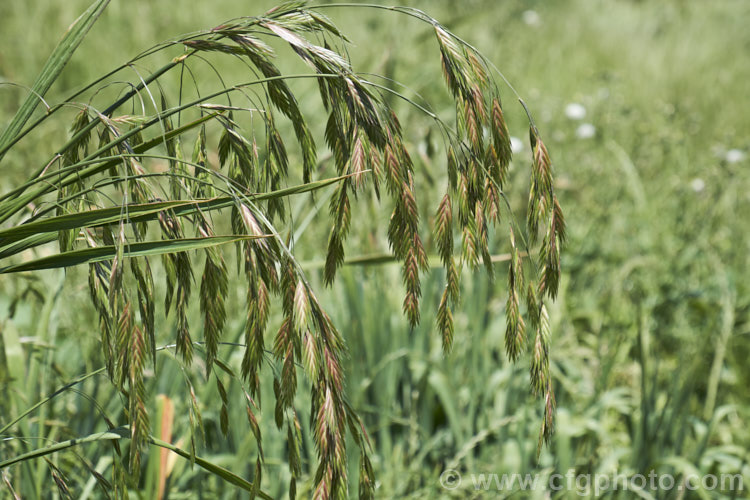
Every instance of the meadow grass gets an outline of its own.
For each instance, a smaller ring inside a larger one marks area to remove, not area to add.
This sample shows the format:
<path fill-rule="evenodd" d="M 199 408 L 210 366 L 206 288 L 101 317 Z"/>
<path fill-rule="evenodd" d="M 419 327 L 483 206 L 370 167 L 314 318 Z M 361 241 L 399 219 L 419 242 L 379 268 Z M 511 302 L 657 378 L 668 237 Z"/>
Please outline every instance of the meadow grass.
<path fill-rule="evenodd" d="M 371 439 L 378 498 L 493 497 L 503 492 L 473 490 L 467 476 L 472 473 L 536 473 L 547 479 L 554 473 L 671 473 L 679 483 L 689 474 L 741 474 L 750 485 L 747 424 L 750 408 L 748 254 L 750 239 L 743 216 L 750 212 L 748 103 L 743 89 L 750 73 L 750 61 L 740 55 L 750 42 L 744 23 L 750 13 L 745 2 L 694 3 L 609 1 L 581 2 L 466 2 L 459 13 L 447 2 L 415 2 L 483 51 L 500 68 L 534 110 L 546 137 L 558 178 L 556 188 L 567 211 L 568 232 L 559 297 L 550 310 L 552 333 L 551 368 L 557 394 L 556 434 L 537 462 L 536 451 L 541 404 L 529 394 L 525 363 L 510 364 L 504 355 L 506 266 L 498 266 L 494 284 L 477 275 L 464 278 L 460 305 L 454 309 L 456 338 L 452 354 L 445 356 L 431 320 L 412 329 L 402 314 L 399 266 L 343 267 L 339 284 L 319 295 L 347 340 L 346 385 L 351 404 L 360 412 Z M 75 378 L 103 367 L 96 316 L 88 301 L 84 273 L 51 271 L 0 281 L 3 386 L 2 423 Z M 146 378 L 151 391 L 165 395 L 150 402 L 155 436 L 171 424 L 171 442 L 189 448 L 191 401 L 183 396 L 192 382 L 206 434 L 198 453 L 242 477 L 253 477 L 257 447 L 247 425 L 238 384 L 226 374 L 230 421 L 235 422 L 226 438 L 221 435 L 221 401 L 213 382 L 206 387 L 200 367 L 185 373 L 169 349 L 158 352 L 158 372 Z M 64 73 L 61 95 L 163 38 L 239 15 L 235 2 L 222 2 L 210 11 L 168 8 L 145 2 L 111 6 Z M 409 20 L 331 11 L 339 26 L 354 26 L 352 55 L 358 66 L 402 80 L 435 49 Z M 116 421 L 125 403 L 102 375 L 94 375 L 20 422 L 18 434 L 48 443 L 105 430 L 104 415 Z M 3 51 L 0 72 L 5 79 L 29 83 L 73 14 L 53 3 L 29 13 L 19 2 L 4 5 L 0 46 L 21 48 Z M 108 474 L 113 453 L 93 447 L 21 464 L 4 475 L 23 477 L 25 495 L 51 491 L 50 471 L 58 470 L 73 491 L 92 498 L 102 495 L 91 471 Z M 167 459 L 169 498 L 234 497 L 236 488 L 182 459 Z M 276 430 L 270 410 L 260 416 L 266 459 L 263 487 L 274 499 L 285 494 L 290 479 L 284 433 Z M 436 113 L 452 114 L 438 68 L 424 69 L 408 91 L 446 105 Z M 408 141 L 421 152 L 418 169 L 434 173 L 429 152 L 435 139 L 427 134 L 427 119 L 414 113 L 407 120 Z M 227 342 L 242 342 L 244 292 L 238 288 L 227 295 Z M 350 234 L 351 255 L 385 251 L 372 245 L 384 237 L 363 220 Z M 301 234 L 296 250 L 302 260 L 321 259 L 326 237 L 314 223 Z M 433 318 L 444 279 L 438 267 L 423 279 L 423 318 Z M 744 498 L 746 491 L 668 491 L 639 491 L 643 498 Z M 33 144 L 15 150 L 2 162 L 9 180 L 25 177 L 24 158 L 38 159 Z M 159 488 L 159 448 L 151 446 L 140 494 L 152 498 Z M 389 43 L 395 32 L 407 34 L 409 51 L 392 42 L 390 50 L 371 51 L 366 41 L 371 35 Z M 464 472 L 464 485 L 455 491 L 442 489 L 438 477 L 448 468 Z M 506 102 L 511 135 L 525 138 L 522 111 Z M 530 153 L 527 143 L 511 167 L 511 178 L 525 176 Z M 587 110 L 583 120 L 566 118 L 565 107 L 575 101 Z M 23 93 L 1 87 L 6 114 Z M 225 345 L 219 355 L 230 367 L 239 364 L 239 352 Z M 303 445 L 304 463 L 314 463 L 314 445 L 309 437 Z M 52 124 L 42 137 L 60 137 L 68 123 Z M 596 128 L 592 138 L 579 138 L 575 133 L 584 122 Z M 544 491 L 516 491 L 515 498 L 547 498 Z M 312 476 L 297 485 L 300 497 L 310 496 Z M 45 25 L 44 36 L 28 36 L 28 24 Z M 443 178 L 419 181 L 438 193 Z M 300 392 L 297 407 L 308 408 L 309 395 Z M 632 499 L 634 492 L 616 491 L 611 497 Z M 197 306 L 189 311 L 191 321 L 201 322 Z M 313 283 L 322 290 L 323 276 L 312 273 Z M 315 209 L 325 212 L 328 202 L 319 199 Z M 109 33 L 114 43 L 96 43 Z M 746 153 L 738 162 L 730 149 Z M 280 321 L 282 312 L 273 310 L 272 321 Z M 297 219 L 310 209 L 299 205 Z"/>

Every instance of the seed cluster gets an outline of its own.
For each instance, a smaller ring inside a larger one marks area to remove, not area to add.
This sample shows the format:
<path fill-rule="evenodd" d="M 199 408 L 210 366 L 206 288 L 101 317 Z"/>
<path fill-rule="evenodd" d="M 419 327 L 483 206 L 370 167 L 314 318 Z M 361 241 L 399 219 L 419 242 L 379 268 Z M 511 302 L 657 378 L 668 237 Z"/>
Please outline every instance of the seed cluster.
<path fill-rule="evenodd" d="M 360 449 L 359 496 L 371 499 L 375 482 L 368 452 L 368 438 L 361 420 L 345 398 L 343 366 L 344 340 L 319 301 L 279 227 L 287 221 L 287 197 L 336 185 L 328 207 L 330 222 L 323 279 L 330 286 L 345 260 L 345 244 L 352 224 L 352 200 L 371 189 L 377 198 L 388 196 L 393 207 L 387 230 L 389 246 L 400 264 L 404 289 L 403 312 L 412 327 L 420 322 L 421 278 L 429 268 L 418 206 L 414 166 L 399 119 L 387 103 L 386 90 L 354 72 L 341 46 L 347 40 L 328 18 L 298 2 L 290 2 L 259 17 L 239 19 L 165 45 L 182 45 L 187 52 L 144 80 L 103 112 L 85 105 L 72 124 L 72 137 L 56 158 L 56 167 L 11 193 L 22 208 L 30 197 L 56 193 L 54 215 L 42 210 L 20 227 L 0 232 L 0 258 L 49 241 L 46 232 L 59 240 L 60 256 L 8 268 L 4 272 L 88 263 L 90 296 L 99 315 L 104 356 L 110 378 L 126 398 L 131 437 L 129 470 L 137 479 L 142 449 L 150 440 L 144 374 L 149 361 L 155 365 L 156 349 L 154 280 L 149 258 L 160 255 L 166 278 L 165 311 L 175 317 L 175 351 L 186 366 L 194 361 L 196 344 L 204 351 L 207 378 L 214 373 L 221 401 L 220 428 L 229 433 L 228 397 L 222 376 L 240 379 L 246 397 L 248 422 L 259 449 L 253 486 L 259 495 L 264 457 L 258 416 L 264 365 L 272 366 L 275 425 L 287 430 L 292 499 L 302 472 L 302 429 L 295 406 L 300 367 L 311 391 L 310 426 L 318 457 L 314 498 L 348 497 L 346 430 Z M 565 239 L 565 223 L 554 189 L 552 165 L 546 148 L 529 114 L 532 159 L 526 226 L 518 226 L 504 193 L 511 157 L 510 138 L 498 89 L 488 62 L 473 48 L 418 10 L 399 10 L 428 23 L 434 28 L 445 81 L 455 103 L 455 128 L 435 118 L 444 139 L 447 187 L 435 212 L 432 240 L 445 271 L 446 283 L 435 317 L 446 354 L 454 344 L 453 310 L 459 306 L 462 270 L 484 267 L 491 280 L 494 275 L 492 230 L 501 223 L 507 224 L 510 250 L 505 346 L 508 358 L 515 362 L 526 350 L 527 329 L 533 333 L 530 374 L 533 393 L 544 395 L 545 407 L 540 443 L 549 439 L 553 429 L 554 396 L 549 370 L 550 325 L 545 300 L 555 298 L 559 288 L 560 249 Z M 171 106 L 162 92 L 155 114 L 113 116 L 115 110 L 171 69 L 189 69 L 188 61 L 221 53 L 239 59 L 256 75 L 253 81 L 203 95 L 195 101 Z M 227 318 L 229 273 L 222 247 L 231 242 L 247 286 L 243 352 L 239 375 L 218 357 Z M 324 141 L 332 155 L 336 177 L 318 180 L 318 147 L 288 81 L 296 77 L 315 80 L 326 115 Z M 279 38 L 312 69 L 308 75 L 284 75 L 274 63 L 275 51 L 263 38 Z M 302 157 L 301 173 L 290 164 L 287 139 L 278 120 L 289 120 Z M 187 310 L 194 292 L 199 295 L 203 342 L 194 342 Z M 220 209 L 229 209 L 232 235 L 217 235 L 214 218 Z M 268 346 L 266 338 L 273 301 L 280 305 L 283 318 Z M 191 427 L 202 431 L 202 416 L 189 380 Z M 242 130 L 237 115 L 247 112 L 262 123 L 263 132 Z M 149 172 L 143 165 L 147 158 L 167 160 L 165 173 Z M 174 124 L 174 116 L 198 109 L 201 115 L 191 122 Z M 240 108 L 230 101 L 238 95 L 253 101 L 253 109 Z M 190 158 L 183 154 L 187 132 L 196 134 Z M 220 131 L 217 145 L 211 145 L 210 125 Z M 287 188 L 288 180 L 302 177 L 303 184 Z M 227 97 L 226 106 L 209 102 L 216 97 Z M 197 255 L 202 256 L 203 272 L 197 275 Z M 151 151 L 160 146 L 167 151 L 162 157 Z M 542 233 L 535 258 L 531 249 Z M 119 477 L 125 477 L 124 466 L 117 463 Z M 12 211 L 0 214 L 0 221 L 13 216 Z M 215 149 L 218 166 L 208 160 Z"/>

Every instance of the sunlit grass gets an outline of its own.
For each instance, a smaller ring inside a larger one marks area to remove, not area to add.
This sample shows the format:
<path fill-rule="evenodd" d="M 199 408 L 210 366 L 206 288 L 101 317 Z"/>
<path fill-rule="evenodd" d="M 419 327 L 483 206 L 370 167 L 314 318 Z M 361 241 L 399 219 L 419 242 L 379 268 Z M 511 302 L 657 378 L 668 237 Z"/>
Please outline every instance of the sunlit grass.
<path fill-rule="evenodd" d="M 535 461 L 540 405 L 528 393 L 528 372 L 509 363 L 503 354 L 505 266 L 499 266 L 494 286 L 466 278 L 456 324 L 455 352 L 444 358 L 434 326 L 427 321 L 413 331 L 401 314 L 398 266 L 343 270 L 340 286 L 322 295 L 349 344 L 347 388 L 353 405 L 362 413 L 373 443 L 379 498 L 445 496 L 437 480 L 446 467 L 476 473 L 576 472 L 665 473 L 742 473 L 750 486 L 748 447 L 750 324 L 747 256 L 750 246 L 745 213 L 750 213 L 749 126 L 746 92 L 750 61 L 741 55 L 750 42 L 744 22 L 750 14 L 745 2 L 610 2 L 470 2 L 450 26 L 495 60 L 537 113 L 546 132 L 558 178 L 557 191 L 567 209 L 569 236 L 559 300 L 552 310 L 552 369 L 557 389 L 558 419 L 552 446 Z M 50 271 L 37 279 L 0 280 L 0 315 L 8 368 L 25 382 L 1 405 L 3 420 L 76 376 L 102 367 L 95 316 L 75 275 L 67 277 L 64 295 L 54 296 L 64 277 Z M 97 30 L 118 30 L 118 43 L 104 48 L 102 67 L 88 67 L 99 47 L 84 45 L 65 78 L 72 88 L 80 83 L 76 71 L 98 73 L 161 38 L 162 25 L 173 19 L 175 33 L 205 26 L 195 11 L 142 6 L 140 22 L 116 5 Z M 45 439 L 63 439 L 105 429 L 94 401 L 108 414 L 117 414 L 122 403 L 101 376 L 91 378 L 24 425 L 23 434 L 32 436 L 43 426 Z M 211 386 L 198 393 L 209 438 L 204 455 L 245 477 L 252 476 L 256 450 L 249 432 L 232 432 L 226 440 L 219 432 L 219 397 Z M 187 446 L 189 401 L 180 398 L 186 380 L 167 350 L 159 353 L 162 369 L 147 381 L 175 404 L 173 442 Z M 261 418 L 271 496 L 282 496 L 289 480 L 283 439 L 269 415 Z M 425 58 L 421 50 L 368 53 L 364 36 L 354 35 L 358 57 L 376 71 L 391 71 L 395 79 Z M 167 483 L 175 491 L 234 496 L 227 486 L 178 459 Z M 24 61 L 23 52 L 4 52 L 0 72 L 5 78 L 30 82 L 43 59 L 45 36 L 28 40 L 34 59 Z M 349 14 L 336 20 L 388 38 L 393 31 L 408 29 L 408 21 L 368 21 Z M 24 39 L 22 3 L 15 2 L 0 31 L 1 42 Z M 441 290 L 441 270 L 424 279 L 424 318 L 431 318 Z M 425 72 L 412 91 L 430 97 L 443 95 L 438 73 Z M 228 303 L 230 332 L 240 339 L 242 296 L 239 290 Z M 424 118 L 413 114 L 410 140 L 425 151 L 429 143 Z M 511 127 L 511 134 L 524 140 L 511 175 L 522 175 L 529 160 L 525 129 Z M 451 2 L 431 2 L 422 6 L 441 20 L 452 13 Z M 24 150 L 4 163 L 10 176 L 22 176 Z M 216 21 L 236 15 L 234 1 L 217 6 Z M 565 114 L 571 102 L 586 109 L 582 122 Z M 50 34 L 60 34 L 61 17 L 46 13 Z M 30 476 L 47 477 L 48 467 L 39 460 Z M 230 407 L 231 419 L 244 420 L 242 403 Z M 355 232 L 362 248 L 369 248 L 368 231 Z M 653 498 L 677 498 L 674 492 L 650 492 Z M 220 352 L 230 362 L 236 354 L 227 345 Z M 520 111 L 509 111 L 509 123 L 519 123 Z M 148 488 L 154 488 L 158 471 L 151 469 Z M 21 96 L 19 91 L 0 88 L 0 95 Z M 238 387 L 228 384 L 230 395 L 241 397 Z M 310 248 L 300 247 L 301 255 L 316 257 Z M 455 491 L 455 498 L 466 498 L 466 489 Z M 519 497 L 544 498 L 542 491 Z M 202 377 L 199 366 L 190 376 Z M 76 485 L 90 480 L 82 474 Z"/>

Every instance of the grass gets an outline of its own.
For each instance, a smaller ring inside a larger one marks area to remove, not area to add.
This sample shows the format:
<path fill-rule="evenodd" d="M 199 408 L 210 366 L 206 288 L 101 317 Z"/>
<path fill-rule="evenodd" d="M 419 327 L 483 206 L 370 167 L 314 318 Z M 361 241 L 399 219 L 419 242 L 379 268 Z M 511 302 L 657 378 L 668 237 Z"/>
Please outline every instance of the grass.
<path fill-rule="evenodd" d="M 362 415 L 371 438 L 378 498 L 496 496 L 497 491 L 472 491 L 470 473 L 567 473 L 672 473 L 678 484 L 689 474 L 742 473 L 746 486 L 750 480 L 746 426 L 750 409 L 747 365 L 750 303 L 746 258 L 750 243 L 742 214 L 750 213 L 747 106 L 743 91 L 750 64 L 738 55 L 750 42 L 744 26 L 748 7 L 742 2 L 699 3 L 610 1 L 594 5 L 580 0 L 564 3 L 472 2 L 452 20 L 450 2 L 433 2 L 424 7 L 494 60 L 538 115 L 558 176 L 557 191 L 567 212 L 569 230 L 559 297 L 550 310 L 552 333 L 551 367 L 558 403 L 555 435 L 538 462 L 535 456 L 541 407 L 529 393 L 525 364 L 511 365 L 504 356 L 506 266 L 498 266 L 494 286 L 478 276 L 465 278 L 460 306 L 454 309 L 456 338 L 452 355 L 443 356 L 440 339 L 430 321 L 440 297 L 442 277 L 437 269 L 423 279 L 423 323 L 413 330 L 400 314 L 399 266 L 342 268 L 338 285 L 319 295 L 347 339 L 347 394 Z M 95 316 L 80 275 L 51 271 L 0 281 L 5 379 L 2 423 L 77 376 L 103 367 Z M 214 386 L 204 386 L 201 370 L 184 373 L 169 350 L 159 351 L 159 371 L 146 379 L 151 391 L 165 395 L 150 402 L 153 416 L 169 402 L 174 406 L 171 443 L 189 449 L 191 400 L 184 398 L 186 384 L 193 383 L 207 436 L 199 454 L 241 476 L 254 477 L 256 447 L 248 430 L 238 383 L 225 374 L 230 421 L 243 423 L 221 437 L 221 400 Z M 104 376 L 91 377 L 20 422 L 19 434 L 52 442 L 106 430 L 102 414 L 117 424 L 123 403 Z M 94 29 L 62 80 L 69 89 L 89 79 L 76 76 L 80 70 L 94 75 L 161 38 L 156 32 L 169 16 L 143 8 L 155 21 L 138 23 L 111 10 Z M 396 18 L 363 19 L 355 13 L 331 13 L 339 25 L 361 26 L 388 41 L 394 32 L 407 33 L 419 50 L 371 51 L 364 35 L 356 35 L 354 60 L 400 80 L 431 51 L 414 23 Z M 173 499 L 197 496 L 235 497 L 234 487 L 177 458 L 165 485 Z M 50 458 L 74 491 L 99 496 L 89 468 L 108 474 L 112 454 L 94 446 L 80 449 L 81 460 L 61 453 Z M 289 478 L 284 436 L 265 412 L 259 416 L 266 459 L 263 484 L 274 499 L 285 494 Z M 48 491 L 51 464 L 38 460 L 2 470 L 12 477 L 23 477 L 27 495 Z M 15 81 L 30 82 L 49 50 L 30 50 L 37 60 L 24 62 L 20 52 L 4 52 L 0 73 Z M 418 167 L 431 174 L 427 121 L 415 113 L 408 118 L 409 142 L 425 153 Z M 30 40 L 20 28 L 29 15 L 13 3 L 0 36 L 50 47 L 42 36 Z M 675 489 L 668 492 L 640 491 L 645 498 L 742 498 L 746 493 L 705 489 L 681 493 Z M 233 289 L 227 297 L 227 331 L 240 338 L 244 292 Z M 581 102 L 597 132 L 590 140 L 575 137 L 580 122 L 564 117 L 569 102 Z M 445 99 L 438 72 L 425 71 L 411 86 L 415 95 Z M 297 248 L 302 260 L 321 258 L 316 249 L 326 242 L 313 225 Z M 364 222 L 350 234 L 351 254 L 372 252 L 371 228 Z M 33 146 L 10 154 L 3 163 L 12 179 L 25 171 L 20 158 L 35 158 Z M 152 498 L 163 472 L 149 459 L 140 494 Z M 452 492 L 441 488 L 438 478 L 449 467 L 464 473 L 464 486 Z M 175 33 L 197 28 L 198 14 L 174 9 Z M 111 29 L 124 35 L 98 59 L 94 40 Z M 512 136 L 525 137 L 521 111 L 506 103 Z M 524 177 L 528 145 L 511 169 L 511 176 Z M 232 367 L 240 361 L 231 346 L 223 346 L 219 355 Z M 726 160 L 728 149 L 745 150 L 745 159 L 735 163 Z M 525 25 L 523 12 L 536 10 L 541 25 Z M 313 478 L 298 483 L 298 496 L 308 497 Z M 544 498 L 544 492 L 517 491 L 515 497 Z M 164 419 L 154 416 L 153 435 L 161 435 Z M 215 21 L 237 15 L 218 6 Z M 313 444 L 303 443 L 304 460 L 313 459 Z M 306 394 L 297 394 L 299 408 L 309 407 Z M 446 102 L 437 112 L 449 118 L 452 112 Z M 611 497 L 632 498 L 632 491 L 610 493 Z M 4 95 L 21 96 L 19 91 L 3 89 Z M 45 25 L 59 22 L 50 12 Z M 190 320 L 201 321 L 196 306 Z"/>

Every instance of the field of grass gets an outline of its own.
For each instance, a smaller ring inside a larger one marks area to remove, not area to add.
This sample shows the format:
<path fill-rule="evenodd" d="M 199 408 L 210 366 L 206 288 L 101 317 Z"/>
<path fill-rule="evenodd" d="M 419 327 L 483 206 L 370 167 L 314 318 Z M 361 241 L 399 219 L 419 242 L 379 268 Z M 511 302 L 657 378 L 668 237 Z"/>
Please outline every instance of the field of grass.
<path fill-rule="evenodd" d="M 750 126 L 747 87 L 750 75 L 749 3 L 741 0 L 698 2 L 647 0 L 566 1 L 414 0 L 403 3 L 427 11 L 494 62 L 531 109 L 554 163 L 557 193 L 566 215 L 568 239 L 562 254 L 562 276 L 558 300 L 548 305 L 552 331 L 550 359 L 557 404 L 554 436 L 536 457 L 543 402 L 529 393 L 529 352 L 513 365 L 504 350 L 507 263 L 497 263 L 494 283 L 481 268 L 464 276 L 460 304 L 454 308 L 455 338 L 452 354 L 445 356 L 434 319 L 446 277 L 438 264 L 423 277 L 421 323 L 412 329 L 402 312 L 403 289 L 398 265 L 344 266 L 332 287 L 325 289 L 319 263 L 325 256 L 328 225 L 305 217 L 328 204 L 294 198 L 290 207 L 297 229 L 295 255 L 309 273 L 312 286 L 345 339 L 349 351 L 343 365 L 347 397 L 370 434 L 377 498 L 571 498 L 593 494 L 594 475 L 672 475 L 674 488 L 657 490 L 631 483 L 628 491 L 608 489 L 607 498 L 747 498 L 750 481 L 750 265 Z M 0 462 L 31 450 L 124 424 L 127 401 L 100 370 L 104 364 L 96 311 L 90 302 L 85 269 L 0 276 Z M 218 370 L 228 395 L 228 435 L 222 436 L 222 400 L 213 375 L 207 383 L 201 354 L 189 371 L 177 362 L 173 349 L 163 349 L 146 378 L 153 435 L 189 450 L 194 406 L 200 409 L 204 435 L 195 435 L 197 455 L 248 480 L 256 478 L 257 443 L 249 427 L 240 382 Z M 113 0 L 46 97 L 50 104 L 158 42 L 239 16 L 260 14 L 277 2 L 159 2 Z M 406 97 L 425 100 L 448 123 L 455 112 L 442 80 L 433 31 L 427 26 L 387 11 L 338 7 L 325 11 L 351 39 L 350 56 L 357 71 L 379 73 L 404 83 Z M 112 444 L 95 442 L 1 469 L 0 497 L 45 498 L 97 498 L 107 496 L 114 454 Z M 90 2 L 5 1 L 0 8 L 0 81 L 29 86 L 66 28 Z M 132 498 L 186 498 L 237 498 L 237 488 L 184 459 L 151 445 L 146 453 L 139 486 L 130 490 Z M 447 180 L 430 153 L 440 139 L 430 133 L 431 119 L 394 100 L 414 162 L 422 218 L 431 220 Z M 0 193 L 6 193 L 48 160 L 56 146 L 65 142 L 74 112 L 53 119 L 1 159 Z M 285 429 L 278 431 L 274 422 L 271 380 L 263 380 L 264 404 L 257 418 L 263 435 L 262 489 L 274 498 L 286 497 L 290 480 Z M 510 171 L 508 200 L 523 219 L 530 152 L 524 111 L 508 87 L 500 88 L 511 135 L 520 139 Z M 346 257 L 386 252 L 389 205 L 358 199 Z M 245 292 L 234 275 L 227 301 L 226 342 L 244 342 Z M 537 474 L 543 487 L 503 491 L 494 483 L 476 488 L 475 475 Z M 304 434 L 298 498 L 311 497 L 317 458 L 311 436 Z M 4 128 L 26 95 L 22 88 L 0 85 L 0 128 Z M 157 308 L 157 345 L 174 344 L 174 317 Z M 550 477 L 571 472 L 592 477 L 558 491 L 549 489 Z M 239 367 L 243 354 L 231 345 L 223 345 L 218 355 L 228 367 Z M 52 398 L 9 427 L 15 418 L 79 376 L 94 374 Z M 715 487 L 708 476 L 739 475 L 744 489 Z M 350 494 L 357 495 L 358 448 L 350 446 Z M 295 398 L 300 420 L 307 423 L 310 393 L 301 389 Z M 493 240 L 493 254 L 510 251 L 499 229 Z M 218 67 L 228 80 L 241 79 L 243 67 Z M 461 484 L 440 482 L 451 469 L 462 475 Z M 301 99 L 301 108 L 312 122 L 316 107 Z M 198 326 L 202 318 L 196 301 L 188 316 Z M 156 274 L 157 297 L 164 297 L 164 278 Z M 283 314 L 274 308 L 269 324 L 278 326 Z M 144 62 L 152 71 L 168 59 Z M 695 489 L 680 488 L 690 476 Z M 317 92 L 300 86 L 301 96 Z"/>

